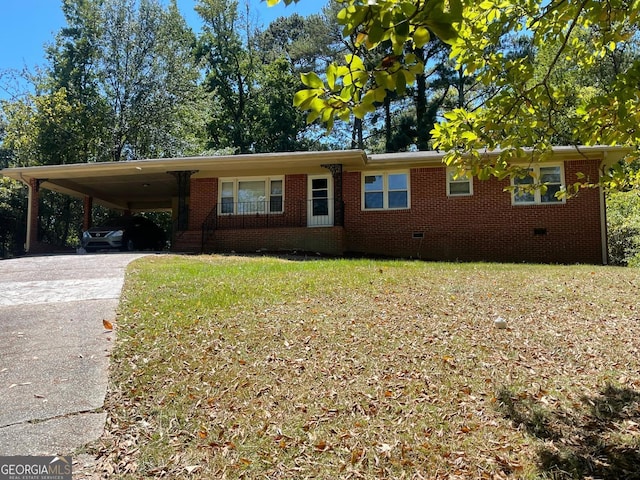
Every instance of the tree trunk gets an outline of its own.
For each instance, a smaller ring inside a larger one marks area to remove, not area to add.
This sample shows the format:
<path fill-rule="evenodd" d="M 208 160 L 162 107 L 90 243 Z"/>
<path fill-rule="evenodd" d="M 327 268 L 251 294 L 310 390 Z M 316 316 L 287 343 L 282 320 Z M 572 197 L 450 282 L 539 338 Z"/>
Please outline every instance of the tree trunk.
<path fill-rule="evenodd" d="M 464 108 L 465 102 L 465 80 L 464 73 L 462 69 L 458 70 L 458 103 L 457 107 L 460 108 Z"/>
<path fill-rule="evenodd" d="M 352 136 L 351 149 L 363 149 L 364 147 L 363 135 L 362 126 L 362 119 L 355 117 L 352 132 Z"/>
<path fill-rule="evenodd" d="M 385 124 L 385 152 L 391 152 L 392 150 L 391 142 L 392 138 L 392 133 L 391 112 L 390 105 L 391 107 L 391 102 L 389 94 L 385 97 L 384 102 Z"/>
<path fill-rule="evenodd" d="M 416 131 L 417 135 L 416 142 L 417 149 L 421 151 L 428 150 L 428 142 L 430 138 L 430 132 L 429 119 L 427 113 L 426 84 L 426 77 L 424 73 L 422 73 L 416 76 L 416 94 L 415 98 L 416 118 Z M 420 61 L 425 62 L 425 54 L 424 49 L 415 49 L 414 52 Z"/>

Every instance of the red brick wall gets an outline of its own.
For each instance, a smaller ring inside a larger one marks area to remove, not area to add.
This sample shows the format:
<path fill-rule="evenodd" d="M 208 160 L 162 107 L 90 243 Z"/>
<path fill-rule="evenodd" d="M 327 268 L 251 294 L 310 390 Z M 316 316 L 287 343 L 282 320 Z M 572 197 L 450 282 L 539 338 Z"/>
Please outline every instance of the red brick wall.
<path fill-rule="evenodd" d="M 252 229 L 224 230 L 218 230 L 208 238 L 205 252 L 225 252 L 250 253 L 264 251 L 273 252 L 286 251 L 317 252 L 332 255 L 342 255 L 344 251 L 344 229 L 340 227 L 312 228 L 300 227 L 299 228 L 291 227 L 289 228 Z M 185 231 L 176 237 L 172 246 L 172 251 L 198 253 L 202 252 L 202 235 L 200 230 Z"/>
<path fill-rule="evenodd" d="M 599 192 L 595 189 L 584 190 L 564 204 L 528 206 L 511 206 L 511 194 L 502 190 L 510 184 L 508 180 L 473 181 L 474 195 L 467 197 L 446 197 L 446 168 L 415 168 L 410 171 L 411 209 L 397 211 L 362 211 L 361 206 L 361 172 L 346 172 L 344 178 L 345 228 L 250 228 L 238 230 L 217 230 L 210 244 L 217 251 L 253 252 L 260 250 L 301 250 L 337 254 L 345 252 L 399 256 L 432 260 L 495 261 L 562 263 L 602 263 L 602 254 Z M 202 223 L 217 201 L 218 178 L 191 180 L 190 231 L 199 233 Z M 294 215 L 305 224 L 306 210 L 307 186 L 306 175 L 288 175 L 285 180 L 285 215 Z M 565 162 L 565 183 L 577 181 L 576 172 L 582 172 L 595 181 L 598 177 L 598 161 L 579 161 Z M 194 233 L 184 244 L 194 243 L 198 236 Z M 534 235 L 534 228 L 546 231 L 544 235 Z M 422 234 L 423 238 L 414 238 L 414 234 Z"/>
<path fill-rule="evenodd" d="M 267 251 L 271 252 L 286 251 L 293 251 L 316 252 L 333 255 L 340 255 L 344 254 L 343 245 L 344 229 L 340 227 L 310 228 L 305 227 L 293 228 L 254 229 L 232 230 L 220 230 L 216 231 L 210 243 L 215 252 L 254 252 Z"/>
<path fill-rule="evenodd" d="M 200 230 L 205 219 L 217 203 L 218 195 L 218 178 L 192 178 L 190 186 L 189 215 L 189 230 Z"/>
<path fill-rule="evenodd" d="M 361 174 L 357 172 L 346 173 L 344 182 L 346 247 L 347 251 L 419 258 L 433 260 L 467 260 L 568 263 L 602 263 L 600 211 L 599 193 L 597 189 L 583 191 L 576 197 L 567 200 L 566 204 L 537 206 L 511 206 L 511 194 L 502 190 L 510 181 L 474 179 L 474 194 L 469 197 L 446 197 L 446 168 L 419 168 L 411 170 L 411 209 L 402 211 L 361 211 Z M 565 163 L 565 183 L 576 182 L 576 172 L 582 172 L 594 180 L 598 178 L 597 162 L 575 161 Z M 546 229 L 546 235 L 534 235 L 534 229 Z M 424 238 L 413 238 L 413 233 L 422 233 Z"/>
<path fill-rule="evenodd" d="M 212 210 L 218 202 L 218 178 L 199 178 L 191 180 L 189 227 L 189 230 L 199 230 L 202 224 Z M 302 174 L 296 175 L 287 175 L 285 178 L 285 203 L 283 216 L 290 224 L 293 219 L 298 220 L 306 225 L 306 208 L 307 188 L 306 175 Z"/>

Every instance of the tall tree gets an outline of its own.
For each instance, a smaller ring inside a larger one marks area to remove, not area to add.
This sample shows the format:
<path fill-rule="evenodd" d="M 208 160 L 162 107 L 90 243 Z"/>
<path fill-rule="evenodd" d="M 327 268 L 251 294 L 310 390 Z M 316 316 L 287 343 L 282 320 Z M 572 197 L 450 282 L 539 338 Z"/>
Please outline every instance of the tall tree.
<path fill-rule="evenodd" d="M 437 147 L 449 151 L 446 161 L 483 176 L 513 174 L 510 159 L 524 156 L 523 147 L 533 147 L 532 159 L 544 158 L 551 149 L 551 135 L 539 135 L 539 127 L 547 121 L 546 114 L 561 93 L 549 80 L 571 45 L 574 53 L 572 60 L 580 69 L 594 64 L 611 52 L 625 48 L 638 34 L 640 18 L 640 0 L 621 0 L 572 2 L 535 0 L 528 1 L 480 2 L 469 0 L 380 0 L 373 2 L 358 0 L 345 0 L 337 19 L 344 27 L 344 36 L 356 34 L 360 44 L 372 49 L 384 41 L 391 41 L 398 61 L 366 68 L 363 64 L 352 63 L 350 69 L 339 70 L 328 85 L 312 75 L 306 78 L 307 89 L 297 93 L 296 104 L 304 110 L 310 110 L 313 117 L 328 119 L 343 116 L 351 110 L 358 116 L 363 117 L 376 98 L 360 95 L 369 75 L 380 77 L 385 84 L 389 75 L 399 89 L 412 82 L 421 70 L 414 57 L 402 55 L 405 45 L 424 46 L 434 35 L 452 46 L 452 55 L 458 68 L 474 74 L 486 85 L 496 85 L 500 87 L 483 107 L 474 111 L 461 108 L 447 114 L 445 123 L 433 129 Z M 636 60 L 617 73 L 606 92 L 580 98 L 575 113 L 575 130 L 587 144 L 624 144 L 634 148 L 630 158 L 639 157 L 640 137 L 640 99 L 637 94 L 640 75 L 640 61 Z M 558 40 L 549 66 L 539 79 L 534 79 L 535 70 L 530 60 L 497 53 L 493 48 L 504 36 L 524 30 L 528 31 L 534 48 Z M 485 149 L 498 149 L 502 149 L 498 158 L 490 159 L 480 153 Z M 624 178 L 612 178 L 611 186 L 624 183 Z M 356 76 L 360 80 L 345 84 L 344 79 Z M 589 42 L 582 39 L 581 32 L 589 32 Z M 281 0 L 268 0 L 269 5 Z"/>
<path fill-rule="evenodd" d="M 76 163 L 109 159 L 103 144 L 105 134 L 107 106 L 105 100 L 101 95 L 98 80 L 99 49 L 98 42 L 105 27 L 101 25 L 99 6 L 96 2 L 88 0 L 64 0 L 61 7 L 67 24 L 59 32 L 53 45 L 49 46 L 46 52 L 51 67 L 41 87 L 49 97 L 50 112 L 57 110 L 60 114 L 50 118 L 43 118 L 40 128 L 41 143 L 48 157 L 43 163 Z"/>
<path fill-rule="evenodd" d="M 208 0 L 200 0 L 195 9 L 204 22 L 203 31 L 199 39 L 198 53 L 205 71 L 205 87 L 211 94 L 214 106 L 211 110 L 212 118 L 209 124 L 210 148 L 232 147 L 243 153 L 252 151 L 252 139 L 249 133 L 255 117 L 253 99 L 257 70 L 257 62 L 248 47 L 251 42 L 247 37 L 252 35 L 244 19 L 238 14 L 238 1 Z M 239 32 L 245 32 L 245 42 Z"/>
<path fill-rule="evenodd" d="M 202 151 L 202 144 L 197 133 L 200 109 L 195 103 L 200 97 L 197 84 L 199 73 L 194 60 L 195 37 L 178 11 L 175 0 L 165 7 L 157 0 L 64 0 L 63 7 L 66 23 L 47 52 L 50 67 L 34 80 L 35 92 L 1 104 L 6 124 L 2 147 L 11 154 L 11 164 L 20 166 L 112 160 L 117 161 L 132 158 L 193 154 Z M 76 240 L 82 213 L 80 204 L 65 196 L 45 192 L 41 197 L 41 224 L 40 233 L 45 240 L 59 245 L 72 243 Z"/>
<path fill-rule="evenodd" d="M 262 72 L 260 76 L 258 106 L 255 128 L 256 136 L 254 140 L 254 148 L 256 152 L 290 151 L 305 150 L 308 146 L 302 135 L 306 128 L 306 123 L 303 114 L 293 106 L 291 100 L 296 91 L 301 86 L 299 76 L 295 74 L 291 64 L 284 58 L 280 58 L 262 66 Z"/>
<path fill-rule="evenodd" d="M 174 156 L 183 152 L 185 148 L 176 133 L 182 103 L 189 103 L 194 93 L 197 74 L 192 60 L 193 36 L 180 14 L 174 0 L 166 12 L 157 0 L 106 0 L 101 11 L 101 22 L 104 28 L 99 41 L 99 76 L 101 88 L 108 105 L 109 145 L 112 160 L 159 156 Z"/>

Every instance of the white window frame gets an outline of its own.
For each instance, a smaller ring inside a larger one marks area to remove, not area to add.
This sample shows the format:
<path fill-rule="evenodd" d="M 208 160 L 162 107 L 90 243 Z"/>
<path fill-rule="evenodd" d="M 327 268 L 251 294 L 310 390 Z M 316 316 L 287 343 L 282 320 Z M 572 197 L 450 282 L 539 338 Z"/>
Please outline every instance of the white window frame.
<path fill-rule="evenodd" d="M 456 172 L 457 174 L 457 169 L 453 167 L 446 167 L 447 189 L 447 196 L 454 197 L 467 197 L 473 195 L 473 176 L 468 174 L 455 178 Z M 468 182 L 469 188 L 469 193 L 461 193 L 451 192 L 451 184 L 463 184 Z"/>
<path fill-rule="evenodd" d="M 253 215 L 257 214 L 266 215 L 278 215 L 284 213 L 285 199 L 285 176 L 274 176 L 272 177 L 245 177 L 219 178 L 218 185 L 218 215 L 224 216 L 227 215 Z M 238 187 L 240 182 L 258 182 L 262 180 L 265 184 L 265 198 L 264 202 L 267 207 L 264 211 L 258 212 L 254 211 L 240 212 L 237 211 L 238 201 Z M 222 212 L 222 185 L 225 183 L 233 183 L 233 212 Z M 281 211 L 271 211 L 271 185 L 273 181 L 282 181 L 282 191 L 281 195 L 276 195 L 273 197 L 281 197 L 282 201 Z"/>
<path fill-rule="evenodd" d="M 366 172 L 362 172 L 361 179 L 361 210 L 366 211 L 400 210 L 406 210 L 411 208 L 411 201 L 410 184 L 411 180 L 410 171 L 406 170 L 401 170 L 399 171 L 386 171 Z M 404 190 L 389 190 L 389 175 L 398 175 L 400 174 L 406 175 L 407 181 L 407 186 L 406 190 L 407 196 L 407 205 L 402 207 L 389 207 L 389 195 L 390 191 L 406 191 Z M 383 182 L 382 195 L 383 193 L 383 208 L 366 208 L 365 204 L 366 186 L 365 178 L 369 176 L 382 176 Z"/>
<path fill-rule="evenodd" d="M 566 203 L 566 199 L 562 198 L 555 201 L 543 201 L 541 190 L 537 187 L 533 193 L 533 201 L 517 201 L 517 193 L 518 185 L 516 182 L 517 178 L 511 178 L 511 185 L 513 189 L 511 193 L 511 202 L 513 206 L 546 205 L 561 205 Z M 533 184 L 540 184 L 540 168 L 559 168 L 560 176 L 560 183 L 549 183 L 549 185 L 559 185 L 561 189 L 565 187 L 565 182 L 564 163 L 543 163 L 539 164 L 534 164 L 522 167 L 532 172 Z"/>

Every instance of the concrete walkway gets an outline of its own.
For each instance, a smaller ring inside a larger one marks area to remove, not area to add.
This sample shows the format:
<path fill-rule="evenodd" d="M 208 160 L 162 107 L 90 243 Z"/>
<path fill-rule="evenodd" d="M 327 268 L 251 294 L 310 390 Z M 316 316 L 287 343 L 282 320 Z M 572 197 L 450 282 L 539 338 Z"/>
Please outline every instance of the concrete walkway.
<path fill-rule="evenodd" d="M 132 261 L 145 254 L 110 254 L 28 257 L 0 261 L 0 455 L 69 455 L 77 448 L 100 437 L 103 431 L 106 414 L 101 412 L 107 388 L 109 357 L 115 334 L 104 331 L 103 320 L 114 321 L 124 278 L 125 267 Z"/>

